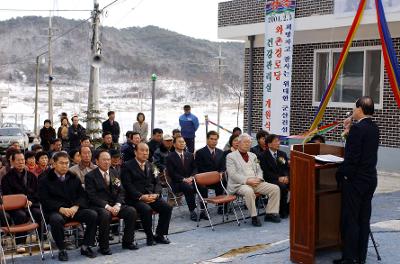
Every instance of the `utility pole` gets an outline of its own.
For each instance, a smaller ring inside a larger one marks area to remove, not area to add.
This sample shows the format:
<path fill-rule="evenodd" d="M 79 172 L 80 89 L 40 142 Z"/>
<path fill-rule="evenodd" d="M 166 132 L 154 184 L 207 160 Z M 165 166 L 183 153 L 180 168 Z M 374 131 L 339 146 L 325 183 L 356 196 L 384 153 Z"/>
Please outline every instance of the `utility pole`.
<path fill-rule="evenodd" d="M 222 63 L 225 58 L 223 57 L 222 56 L 222 47 L 220 43 L 219 50 L 219 56 L 215 58 L 218 59 L 218 87 L 219 85 L 218 92 L 218 97 L 217 108 L 218 106 L 217 113 L 218 113 L 217 118 L 217 124 L 221 126 L 220 122 L 221 106 L 221 98 L 222 80 L 222 67 L 224 66 Z M 218 134 L 220 129 L 218 125 L 217 129 L 217 133 L 218 131 Z"/>
<path fill-rule="evenodd" d="M 100 130 L 98 117 L 99 119 L 99 68 L 101 64 L 101 44 L 99 40 L 99 33 L 100 13 L 98 1 L 94 0 L 94 9 L 92 13 L 92 26 L 93 34 L 92 32 L 91 53 L 93 61 L 90 68 L 90 79 L 88 97 L 87 120 L 87 130 L 91 133 L 93 138 L 99 133 L 92 133 L 89 131 L 98 131 Z"/>
<path fill-rule="evenodd" d="M 34 131 L 35 135 L 38 135 L 38 105 L 39 87 L 39 74 L 40 62 L 40 58 L 41 56 L 46 54 L 47 52 L 47 51 L 40 54 L 36 57 L 36 76 L 35 84 L 36 82 L 35 97 L 35 110 Z"/>
<path fill-rule="evenodd" d="M 155 120 L 155 85 L 157 78 L 157 76 L 154 72 L 151 77 L 152 81 L 152 101 L 151 118 L 151 134 L 154 128 Z"/>
<path fill-rule="evenodd" d="M 53 32 L 52 27 L 52 15 L 50 12 L 49 19 L 48 38 L 48 116 L 53 126 L 53 98 L 52 83 L 53 79 L 52 64 L 52 54 L 51 50 L 52 44 L 52 36 Z"/>

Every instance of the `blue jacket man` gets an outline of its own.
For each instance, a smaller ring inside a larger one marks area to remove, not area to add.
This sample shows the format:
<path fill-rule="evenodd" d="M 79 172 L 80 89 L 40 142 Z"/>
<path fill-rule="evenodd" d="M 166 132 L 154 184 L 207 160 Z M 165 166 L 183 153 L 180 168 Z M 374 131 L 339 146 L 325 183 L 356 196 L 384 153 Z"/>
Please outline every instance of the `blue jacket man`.
<path fill-rule="evenodd" d="M 180 116 L 179 121 L 179 123 L 181 127 L 181 134 L 185 140 L 187 147 L 189 152 L 194 153 L 195 147 L 195 133 L 199 127 L 199 123 L 198 119 L 195 115 L 191 114 L 191 108 L 189 105 L 185 105 L 184 108 L 184 114 Z"/>

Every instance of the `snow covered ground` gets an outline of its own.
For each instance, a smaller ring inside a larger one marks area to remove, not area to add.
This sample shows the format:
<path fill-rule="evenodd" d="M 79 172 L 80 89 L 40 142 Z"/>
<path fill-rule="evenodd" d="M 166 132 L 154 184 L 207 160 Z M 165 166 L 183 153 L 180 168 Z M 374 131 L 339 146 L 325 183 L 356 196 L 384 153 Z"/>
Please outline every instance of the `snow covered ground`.
<path fill-rule="evenodd" d="M 171 134 L 173 129 L 179 128 L 178 118 L 183 112 L 182 108 L 184 104 L 191 104 L 193 113 L 198 117 L 200 122 L 200 127 L 196 134 L 196 149 L 205 144 L 205 115 L 208 115 L 210 120 L 216 123 L 217 119 L 217 98 L 197 98 L 195 92 L 189 88 L 191 84 L 183 81 L 175 80 L 159 80 L 156 87 L 157 92 L 162 92 L 163 96 L 156 100 L 155 115 L 155 126 L 163 129 L 165 133 Z M 136 120 L 137 112 L 143 112 L 150 127 L 151 119 L 151 111 L 150 82 L 146 83 L 140 83 L 100 84 L 100 102 L 101 116 L 106 118 L 106 112 L 113 109 L 116 113 L 116 119 L 120 124 L 122 132 L 119 140 L 123 141 L 125 132 L 132 129 L 132 125 Z M 9 90 L 9 99 L 3 100 L 7 107 L 2 109 L 3 122 L 14 122 L 23 123 L 33 130 L 34 124 L 34 105 L 35 87 L 15 84 L 0 83 L 0 88 Z M 76 113 L 81 117 L 85 116 L 84 112 L 87 107 L 87 85 L 80 83 L 66 86 L 54 84 L 54 106 L 53 118 L 56 130 L 59 126 L 59 119 L 58 115 L 62 112 L 66 112 L 70 117 Z M 230 130 L 237 125 L 237 107 L 238 99 L 223 93 L 222 100 L 221 125 Z M 39 92 L 39 125 L 42 126 L 44 120 L 48 118 L 47 92 L 46 87 L 40 87 Z M 219 147 L 223 148 L 231 135 L 221 129 Z M 238 127 L 243 127 L 243 104 L 240 108 Z M 209 130 L 217 130 L 212 124 Z"/>

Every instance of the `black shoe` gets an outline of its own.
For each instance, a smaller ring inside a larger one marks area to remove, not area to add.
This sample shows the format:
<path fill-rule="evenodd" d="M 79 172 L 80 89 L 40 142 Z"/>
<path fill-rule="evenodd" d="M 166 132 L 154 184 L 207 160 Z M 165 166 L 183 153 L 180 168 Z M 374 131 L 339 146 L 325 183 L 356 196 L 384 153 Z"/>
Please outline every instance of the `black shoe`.
<path fill-rule="evenodd" d="M 195 211 L 191 211 L 190 214 L 190 219 L 193 221 L 197 221 L 197 213 Z"/>
<path fill-rule="evenodd" d="M 66 250 L 60 250 L 58 254 L 58 257 L 59 261 L 68 261 L 68 255 Z"/>
<path fill-rule="evenodd" d="M 96 257 L 96 253 L 94 253 L 90 247 L 88 247 L 84 250 L 85 249 L 81 248 L 81 255 L 86 256 L 89 258 L 94 258 Z"/>
<path fill-rule="evenodd" d="M 147 246 L 152 246 L 156 245 L 156 240 L 155 242 L 154 238 L 147 238 L 146 241 Z"/>
<path fill-rule="evenodd" d="M 102 249 L 104 248 L 99 248 L 98 252 L 102 254 L 103 255 L 112 255 L 112 252 L 110 248 Z"/>
<path fill-rule="evenodd" d="M 260 221 L 257 216 L 253 217 L 252 218 L 252 225 L 257 227 L 261 227 L 262 225 Z"/>
<path fill-rule="evenodd" d="M 286 213 L 279 213 L 281 219 L 285 219 L 288 218 L 288 214 Z"/>
<path fill-rule="evenodd" d="M 134 242 L 129 244 L 127 243 L 122 243 L 122 249 L 137 250 L 139 249 L 138 245 Z"/>
<path fill-rule="evenodd" d="M 200 213 L 200 219 L 209 220 L 209 218 L 205 212 L 204 211 Z"/>
<path fill-rule="evenodd" d="M 280 223 L 281 221 L 279 214 L 266 214 L 264 218 L 264 221 L 268 222 L 267 221 L 275 223 Z"/>
<path fill-rule="evenodd" d="M 340 258 L 342 259 L 333 260 L 333 264 L 359 264 L 360 262 L 356 260 L 346 259 Z"/>
<path fill-rule="evenodd" d="M 113 241 L 114 240 L 114 236 L 115 235 L 111 234 L 109 236 L 109 241 Z"/>
<path fill-rule="evenodd" d="M 170 244 L 170 240 L 166 237 L 162 235 L 156 235 L 154 238 L 155 241 L 160 244 Z"/>

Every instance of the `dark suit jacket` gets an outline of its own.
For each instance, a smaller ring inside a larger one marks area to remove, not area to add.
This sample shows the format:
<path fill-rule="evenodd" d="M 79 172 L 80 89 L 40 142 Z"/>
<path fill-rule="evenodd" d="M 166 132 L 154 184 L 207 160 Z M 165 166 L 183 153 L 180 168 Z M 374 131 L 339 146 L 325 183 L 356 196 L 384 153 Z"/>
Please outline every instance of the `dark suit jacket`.
<path fill-rule="evenodd" d="M 76 175 L 68 171 L 64 182 L 61 182 L 56 174 L 52 168 L 48 173 L 39 180 L 39 198 L 45 212 L 48 213 L 54 212 L 58 212 L 61 207 L 68 208 L 76 205 L 82 208 L 87 208 L 88 206 L 87 196 L 80 180 Z"/>
<path fill-rule="evenodd" d="M 125 198 L 126 196 L 125 202 L 131 206 L 134 202 L 139 200 L 140 197 L 144 194 L 160 194 L 161 190 L 161 186 L 159 183 L 159 179 L 155 177 L 152 171 L 152 165 L 150 162 L 146 162 L 145 169 L 146 170 L 142 171 L 136 159 L 124 163 L 121 169 L 121 179 L 123 187 L 126 193 Z"/>
<path fill-rule="evenodd" d="M 272 155 L 268 149 L 262 153 L 259 157 L 260 163 L 260 165 L 263 171 L 263 177 L 265 181 L 270 183 L 277 184 L 278 182 L 278 178 L 282 176 L 289 176 L 289 173 L 288 158 L 285 152 L 278 150 L 277 153 L 278 161 L 275 161 L 275 159 Z M 280 160 L 284 161 L 284 163 L 279 161 Z"/>
<path fill-rule="evenodd" d="M 195 155 L 195 159 L 196 167 L 199 173 L 214 171 L 223 172 L 226 170 L 226 164 L 224 155 L 222 150 L 216 148 L 215 151 L 216 158 L 213 161 L 210 151 L 206 145 L 204 148 L 198 150 Z"/>
<path fill-rule="evenodd" d="M 353 183 L 357 183 L 358 187 L 361 188 L 365 186 L 364 184 L 368 185 L 377 183 L 377 172 L 376 168 L 377 160 L 377 155 L 379 143 L 379 128 L 373 121 L 371 118 L 366 118 L 351 126 L 346 143 L 344 161 L 340 166 L 337 172 L 338 179 L 340 180 L 347 176 L 349 182 Z"/>
<path fill-rule="evenodd" d="M 113 122 L 113 124 L 112 126 L 109 119 L 102 123 L 102 128 L 103 132 L 110 132 L 112 135 L 113 141 L 114 143 L 118 143 L 119 138 L 120 134 L 120 127 L 118 122 L 116 121 Z"/>
<path fill-rule="evenodd" d="M 251 152 L 257 155 L 258 159 L 265 151 L 258 145 L 255 146 L 250 149 L 250 153 Z M 267 148 L 266 150 L 268 150 Z"/>
<path fill-rule="evenodd" d="M 34 204 L 38 205 L 39 201 L 38 190 L 38 180 L 36 176 L 32 173 L 26 170 L 23 171 L 21 177 L 20 177 L 18 173 L 15 169 L 12 169 L 2 178 L 1 183 L 2 194 L 4 195 L 19 194 L 23 194 L 27 196 L 28 200 Z"/>
<path fill-rule="evenodd" d="M 85 189 L 88 195 L 89 202 L 91 206 L 103 208 L 107 205 L 113 206 L 118 203 L 123 204 L 122 193 L 122 189 L 121 182 L 116 171 L 110 167 L 109 171 L 110 183 L 108 187 L 101 173 L 99 168 L 96 168 L 85 175 Z"/>
<path fill-rule="evenodd" d="M 192 153 L 188 152 L 184 152 L 184 166 L 180 157 L 176 151 L 169 153 L 168 157 L 167 158 L 167 172 L 173 183 L 180 183 L 182 182 L 184 178 L 188 178 L 196 173 L 196 168 L 194 158 Z"/>

